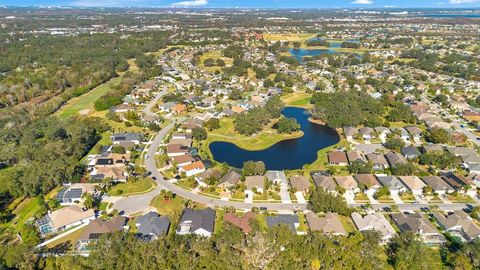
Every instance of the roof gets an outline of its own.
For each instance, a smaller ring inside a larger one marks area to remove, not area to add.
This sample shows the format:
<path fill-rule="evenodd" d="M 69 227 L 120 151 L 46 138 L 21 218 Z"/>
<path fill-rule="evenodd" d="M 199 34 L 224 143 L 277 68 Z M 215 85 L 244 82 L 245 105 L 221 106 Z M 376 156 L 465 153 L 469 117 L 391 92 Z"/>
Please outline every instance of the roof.
<path fill-rule="evenodd" d="M 255 214 L 251 212 L 247 212 L 242 216 L 238 216 L 237 214 L 233 213 L 225 213 L 224 216 L 224 221 L 232 224 L 240 228 L 244 233 L 248 234 L 252 229 L 249 223 L 251 219 L 254 219 L 255 215 Z"/>
<path fill-rule="evenodd" d="M 298 191 L 305 191 L 309 189 L 310 187 L 310 183 L 307 177 L 299 175 L 294 175 L 296 176 L 291 176 L 289 180 L 290 180 L 290 184 L 292 188 L 296 189 Z"/>
<path fill-rule="evenodd" d="M 334 177 L 339 186 L 340 186 L 346 189 L 346 190 L 350 190 L 354 189 L 358 187 L 358 185 L 353 176 L 336 176 Z"/>
<path fill-rule="evenodd" d="M 385 158 L 386 158 L 390 166 L 394 167 L 399 164 L 404 164 L 409 162 L 401 155 L 397 153 L 393 152 L 388 152 L 390 153 L 385 154 Z"/>
<path fill-rule="evenodd" d="M 123 226 L 125 226 L 127 222 L 127 218 L 120 216 L 116 216 L 111 219 L 106 221 L 99 218 L 92 221 L 86 226 L 82 234 L 80 235 L 79 240 L 97 240 L 102 234 L 109 233 L 117 232 L 122 230 Z"/>
<path fill-rule="evenodd" d="M 52 223 L 52 226 L 55 230 L 68 225 L 88 218 L 95 217 L 95 210 L 91 209 L 85 211 L 80 207 L 76 205 L 71 205 L 54 211 L 49 214 L 50 219 Z"/>
<path fill-rule="evenodd" d="M 142 235 L 158 235 L 167 234 L 170 226 L 170 222 L 167 216 L 161 216 L 154 212 L 149 212 L 144 215 L 137 218 L 136 224 L 140 224 L 137 227 L 137 232 Z"/>
<path fill-rule="evenodd" d="M 384 186 L 385 186 L 390 190 L 397 190 L 404 189 L 406 188 L 404 184 L 395 176 L 377 176 L 378 181 Z"/>
<path fill-rule="evenodd" d="M 414 136 L 419 135 L 422 131 L 419 127 L 415 126 L 408 126 L 404 128 L 409 132 L 410 135 Z"/>
<path fill-rule="evenodd" d="M 266 218 L 267 224 L 269 228 L 283 224 L 287 225 L 291 230 L 295 232 L 296 230 L 295 223 L 299 224 L 299 221 L 298 216 L 289 214 L 280 214 L 276 216 L 267 216 Z"/>
<path fill-rule="evenodd" d="M 396 214 L 391 214 L 392 218 L 398 227 L 402 232 L 411 232 L 416 233 L 429 234 L 438 233 L 429 220 L 422 215 L 418 213 L 412 214 L 398 213 Z"/>
<path fill-rule="evenodd" d="M 211 168 L 205 171 L 200 174 L 200 178 L 204 180 L 211 178 L 219 179 L 222 175 L 221 171 Z"/>
<path fill-rule="evenodd" d="M 476 155 L 477 153 L 475 149 L 468 147 L 446 147 L 447 151 L 458 156 Z"/>
<path fill-rule="evenodd" d="M 404 183 L 406 187 L 413 191 L 414 190 L 421 190 L 427 185 L 421 181 L 417 176 L 399 176 L 400 180 Z"/>
<path fill-rule="evenodd" d="M 314 174 L 312 175 L 313 181 L 314 183 L 317 188 L 321 187 L 328 191 L 335 191 L 337 186 L 334 180 L 331 176 L 328 176 L 320 174 Z"/>
<path fill-rule="evenodd" d="M 336 213 L 327 213 L 324 217 L 320 217 L 312 212 L 308 212 L 306 215 L 307 222 L 311 231 L 321 231 L 326 233 L 346 235 L 346 231 L 341 222 L 341 221 Z"/>
<path fill-rule="evenodd" d="M 195 162 L 182 166 L 182 168 L 183 170 L 188 171 L 199 169 L 205 169 L 205 166 L 201 160 Z"/>
<path fill-rule="evenodd" d="M 371 153 L 366 155 L 367 159 L 373 163 L 374 164 L 388 165 L 388 163 L 384 156 L 383 155 L 374 153 Z"/>
<path fill-rule="evenodd" d="M 359 151 L 350 151 L 348 152 L 347 153 L 348 160 L 351 164 L 352 163 L 355 161 L 360 161 L 364 162 L 365 160 L 364 154 Z"/>
<path fill-rule="evenodd" d="M 451 172 L 446 172 L 448 173 L 442 173 L 441 175 L 442 179 L 446 182 L 451 186 L 456 189 L 461 188 L 466 185 L 470 185 L 471 186 L 473 185 L 471 181 L 465 177 L 464 176 L 455 174 Z"/>
<path fill-rule="evenodd" d="M 421 155 L 420 151 L 414 146 L 410 145 L 410 146 L 403 147 L 401 150 L 401 153 L 405 156 L 411 156 L 416 157 Z"/>
<path fill-rule="evenodd" d="M 357 181 L 360 184 L 364 185 L 369 188 L 371 187 L 380 186 L 381 186 L 374 175 L 370 174 L 356 174 L 354 177 Z"/>
<path fill-rule="evenodd" d="M 452 213 L 446 215 L 446 216 L 439 212 L 434 212 L 433 214 L 436 219 L 441 226 L 446 230 L 456 229 L 456 227 L 460 227 L 465 236 L 469 240 L 476 238 L 480 236 L 480 228 L 468 215 L 468 214 L 461 210 L 457 210 Z"/>
<path fill-rule="evenodd" d="M 395 230 L 385 217 L 379 213 L 375 213 L 367 215 L 363 217 L 358 213 L 354 212 L 351 216 L 354 223 L 358 230 L 362 231 L 367 230 L 373 230 L 377 231 L 384 237 L 395 234 Z"/>
<path fill-rule="evenodd" d="M 358 133 L 358 129 L 357 129 L 353 127 L 347 126 L 348 127 L 343 127 L 344 132 L 345 136 L 353 136 Z"/>
<path fill-rule="evenodd" d="M 172 157 L 173 162 L 176 162 L 177 164 L 181 164 L 189 162 L 195 162 L 196 160 L 192 155 L 188 154 L 184 155 L 176 156 Z"/>
<path fill-rule="evenodd" d="M 237 172 L 234 170 L 232 170 L 228 172 L 220 179 L 219 184 L 227 183 L 234 185 L 238 183 L 241 177 L 241 175 Z"/>
<path fill-rule="evenodd" d="M 181 228 L 182 223 L 190 223 L 190 232 L 194 232 L 199 229 L 202 229 L 211 233 L 213 233 L 214 229 L 215 217 L 215 210 L 208 208 L 200 210 L 191 209 L 189 208 L 185 208 L 181 217 L 179 223 L 177 230 L 178 232 Z"/>
<path fill-rule="evenodd" d="M 435 191 L 441 190 L 448 191 L 449 191 L 454 189 L 444 181 L 443 181 L 441 177 L 435 176 L 424 176 L 426 177 L 422 177 L 422 180 Z"/>
<path fill-rule="evenodd" d="M 112 141 L 141 141 L 143 137 L 143 135 L 139 133 L 118 133 L 112 135 Z"/>
<path fill-rule="evenodd" d="M 166 147 L 167 153 L 187 153 L 188 151 L 188 147 L 181 144 L 168 144 Z"/>
<path fill-rule="evenodd" d="M 264 185 L 264 176 L 247 176 L 245 179 L 245 183 L 246 187 L 248 190 L 252 190 L 254 187 L 263 189 Z"/>
<path fill-rule="evenodd" d="M 279 171 L 269 170 L 268 172 L 267 170 L 266 176 L 269 181 L 276 181 L 274 182 L 280 181 L 282 185 L 283 184 L 288 185 L 288 182 L 285 174 L 283 171 Z"/>
<path fill-rule="evenodd" d="M 345 153 L 346 152 L 340 151 L 333 151 L 328 153 L 328 158 L 329 162 L 334 163 L 348 163 L 347 157 Z"/>

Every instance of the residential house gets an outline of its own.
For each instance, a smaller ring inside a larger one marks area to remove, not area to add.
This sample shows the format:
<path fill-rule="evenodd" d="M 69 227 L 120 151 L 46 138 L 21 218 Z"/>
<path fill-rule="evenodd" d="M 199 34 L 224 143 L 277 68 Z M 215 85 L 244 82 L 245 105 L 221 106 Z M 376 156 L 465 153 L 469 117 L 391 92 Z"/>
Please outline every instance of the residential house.
<path fill-rule="evenodd" d="M 189 153 L 189 147 L 179 144 L 169 144 L 166 146 L 166 150 L 167 156 L 171 158 L 172 157 L 185 155 Z"/>
<path fill-rule="evenodd" d="M 334 178 L 340 187 L 344 188 L 347 192 L 354 193 L 356 193 L 360 191 L 360 189 L 358 186 L 358 185 L 353 176 L 335 176 Z"/>
<path fill-rule="evenodd" d="M 364 140 L 370 140 L 372 139 L 372 135 L 374 131 L 372 128 L 368 127 L 363 127 L 359 129 L 359 132 Z"/>
<path fill-rule="evenodd" d="M 102 235 L 122 231 L 127 224 L 128 218 L 121 216 L 116 216 L 109 220 L 105 220 L 98 218 L 90 222 L 85 228 L 82 233 L 79 237 L 77 243 L 77 250 L 81 252 L 89 252 L 89 244 L 98 240 Z"/>
<path fill-rule="evenodd" d="M 255 218 L 255 214 L 252 212 L 248 212 L 243 215 L 240 216 L 234 213 L 225 213 L 224 216 L 224 221 L 233 224 L 233 225 L 238 227 L 246 234 L 248 234 L 252 229 L 249 222 Z"/>
<path fill-rule="evenodd" d="M 337 192 L 336 188 L 337 186 L 334 180 L 330 175 L 326 175 L 323 173 L 318 173 L 312 172 L 311 175 L 314 183 L 317 189 L 322 188 L 328 192 L 336 194 Z"/>
<path fill-rule="evenodd" d="M 381 187 L 381 184 L 377 181 L 376 177 L 372 174 L 356 174 L 354 177 L 355 179 L 358 183 L 360 187 L 365 187 L 367 192 L 374 192 Z"/>
<path fill-rule="evenodd" d="M 363 153 L 359 151 L 350 151 L 348 152 L 347 153 L 347 157 L 350 165 L 351 164 L 355 162 L 359 162 L 366 163 L 366 159 Z"/>
<path fill-rule="evenodd" d="M 95 219 L 95 212 L 93 209 L 83 210 L 80 206 L 76 205 L 72 205 L 56 210 L 52 212 L 48 212 L 46 216 L 40 219 L 36 223 L 42 236 L 43 235 L 53 232 L 57 232 L 82 224 L 89 223 L 90 221 Z"/>
<path fill-rule="evenodd" d="M 266 176 L 268 180 L 269 181 L 274 184 L 277 185 L 282 185 L 287 186 L 288 184 L 288 182 L 285 173 L 282 171 L 274 171 L 270 170 L 266 172 Z"/>
<path fill-rule="evenodd" d="M 320 217 L 313 212 L 308 212 L 306 215 L 306 219 L 309 225 L 310 231 L 320 231 L 327 234 L 338 235 L 342 235 L 346 237 L 347 233 L 337 213 L 327 213 L 324 217 Z"/>
<path fill-rule="evenodd" d="M 399 176 L 400 179 L 407 188 L 415 195 L 421 195 L 423 192 L 423 188 L 427 185 L 419 179 L 417 176 Z"/>
<path fill-rule="evenodd" d="M 373 169 L 376 170 L 383 170 L 389 167 L 388 163 L 384 156 L 381 154 L 373 153 L 369 153 L 371 154 L 367 154 L 366 156 L 369 162 L 371 162 L 373 165 Z"/>
<path fill-rule="evenodd" d="M 143 135 L 139 133 L 116 133 L 111 136 L 112 143 L 115 145 L 136 144 L 134 145 L 140 144 L 143 138 Z"/>
<path fill-rule="evenodd" d="M 163 112 L 168 113 L 172 111 L 172 108 L 177 104 L 174 102 L 167 102 L 165 103 L 164 103 L 160 105 L 159 106 L 160 111 Z"/>
<path fill-rule="evenodd" d="M 372 230 L 377 231 L 380 235 L 382 244 L 386 243 L 396 234 L 395 230 L 385 217 L 379 213 L 374 213 L 363 216 L 356 212 L 354 212 L 351 216 L 356 228 L 360 231 L 368 231 Z"/>
<path fill-rule="evenodd" d="M 93 194 L 95 191 L 95 187 L 93 184 L 83 183 L 76 183 L 74 184 L 66 185 L 57 193 L 56 198 L 56 199 L 62 206 L 75 204 L 78 203 L 83 202 L 83 197 L 82 199 L 83 194 L 88 193 Z"/>
<path fill-rule="evenodd" d="M 285 225 L 291 230 L 296 233 L 298 226 L 299 228 L 299 221 L 298 216 L 289 214 L 280 214 L 276 216 L 267 216 L 266 219 L 268 228 L 271 228 L 276 226 Z"/>
<path fill-rule="evenodd" d="M 395 176 L 390 176 L 384 175 L 386 176 L 377 176 L 378 181 L 384 186 L 388 188 L 391 193 L 392 194 L 397 195 L 403 192 L 407 191 L 407 187 Z"/>
<path fill-rule="evenodd" d="M 348 164 L 348 160 L 346 155 L 344 151 L 333 151 L 328 153 L 328 157 L 329 163 L 330 165 L 347 166 Z"/>
<path fill-rule="evenodd" d="M 390 153 L 385 154 L 385 158 L 386 158 L 388 162 L 390 167 L 394 167 L 400 164 L 405 164 L 409 162 L 401 155 L 401 154 L 393 152 L 388 152 Z"/>
<path fill-rule="evenodd" d="M 403 232 L 410 232 L 416 234 L 425 244 L 432 245 L 442 244 L 445 243 L 445 239 L 441 233 L 439 233 L 429 220 L 424 215 L 417 213 L 411 214 L 401 213 L 396 214 L 392 214 L 391 216 L 393 220 L 399 229 Z"/>
<path fill-rule="evenodd" d="M 421 154 L 421 152 L 415 146 L 411 145 L 409 146 L 403 147 L 401 150 L 402 155 L 407 159 L 414 159 L 420 156 Z"/>
<path fill-rule="evenodd" d="M 181 172 L 185 172 L 186 176 L 188 177 L 199 174 L 205 171 L 206 168 L 205 167 L 204 163 L 200 160 L 197 161 L 180 167 L 179 171 Z"/>
<path fill-rule="evenodd" d="M 480 228 L 472 218 L 468 214 L 461 210 L 457 210 L 445 215 L 438 211 L 433 213 L 433 215 L 440 226 L 444 231 L 449 233 L 452 235 L 460 237 L 465 240 L 470 241 L 480 237 Z"/>
<path fill-rule="evenodd" d="M 137 234 L 146 239 L 150 239 L 154 240 L 159 236 L 167 234 L 170 226 L 170 222 L 169 218 L 165 216 L 161 216 L 155 212 L 151 211 L 141 216 L 137 217 L 136 222 Z"/>
<path fill-rule="evenodd" d="M 218 186 L 219 187 L 223 189 L 227 189 L 238 184 L 242 176 L 237 172 L 235 170 L 231 170 L 225 174 L 220 180 Z"/>
<path fill-rule="evenodd" d="M 296 190 L 296 192 L 300 192 L 304 195 L 305 195 L 309 192 L 310 188 L 310 182 L 307 177 L 300 175 L 294 175 L 296 176 L 292 176 L 289 178 L 292 189 Z"/>
<path fill-rule="evenodd" d="M 185 208 L 179 221 L 177 228 L 176 233 L 180 235 L 190 234 L 194 234 L 206 237 L 210 237 L 214 232 L 215 216 L 215 210 L 208 208 L 200 210 L 196 210 L 188 208 Z"/>
<path fill-rule="evenodd" d="M 405 128 L 410 135 L 416 142 L 420 142 L 421 135 L 422 131 L 419 127 L 415 126 L 407 126 Z"/>
<path fill-rule="evenodd" d="M 354 136 L 357 134 L 358 134 L 358 130 L 356 128 L 352 127 L 343 127 L 344 134 L 348 142 L 349 141 L 353 141 Z"/>
<path fill-rule="evenodd" d="M 171 109 L 171 111 L 175 114 L 179 114 L 186 111 L 187 110 L 187 106 L 184 104 L 178 104 L 174 105 Z"/>
<path fill-rule="evenodd" d="M 255 192 L 255 189 L 257 193 L 263 193 L 264 191 L 264 187 L 265 181 L 264 183 L 265 177 L 263 176 L 246 176 L 245 179 L 246 190 L 252 191 Z"/>
<path fill-rule="evenodd" d="M 438 194 L 444 194 L 449 193 L 454 191 L 454 189 L 444 181 L 441 177 L 435 176 L 424 176 L 426 177 L 422 177 L 423 182 L 425 182 L 427 186 L 431 187 L 433 191 L 434 192 Z"/>
<path fill-rule="evenodd" d="M 461 193 L 465 193 L 469 195 L 474 196 L 476 195 L 477 189 L 476 185 L 469 179 L 461 175 L 452 173 L 453 172 L 447 172 L 441 174 L 442 179 L 455 189 L 457 191 Z"/>
<path fill-rule="evenodd" d="M 426 144 L 422 146 L 423 152 L 426 153 L 441 152 L 445 151 L 443 149 L 443 146 L 439 144 Z"/>
<path fill-rule="evenodd" d="M 216 169 L 210 168 L 203 172 L 198 176 L 199 181 L 205 182 L 211 179 L 217 179 L 219 180 L 222 176 L 222 172 Z"/>

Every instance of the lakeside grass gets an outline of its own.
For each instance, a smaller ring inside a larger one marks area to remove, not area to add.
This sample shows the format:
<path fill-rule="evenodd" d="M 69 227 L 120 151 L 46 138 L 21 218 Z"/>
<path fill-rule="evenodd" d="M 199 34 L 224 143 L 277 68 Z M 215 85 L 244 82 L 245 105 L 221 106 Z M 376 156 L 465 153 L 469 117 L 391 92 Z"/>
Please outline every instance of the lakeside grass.
<path fill-rule="evenodd" d="M 282 101 L 288 106 L 294 107 L 298 107 L 308 109 L 312 108 L 313 106 L 314 105 L 310 104 L 311 97 L 312 95 L 308 93 L 304 92 L 294 92 L 285 95 L 281 97 Z"/>
<path fill-rule="evenodd" d="M 133 182 L 132 181 L 125 183 L 121 183 L 114 186 L 107 192 L 110 196 L 124 196 L 135 195 L 145 193 L 151 191 L 156 185 L 156 184 L 153 180 L 149 179 L 142 179 L 144 180 L 140 180 Z"/>

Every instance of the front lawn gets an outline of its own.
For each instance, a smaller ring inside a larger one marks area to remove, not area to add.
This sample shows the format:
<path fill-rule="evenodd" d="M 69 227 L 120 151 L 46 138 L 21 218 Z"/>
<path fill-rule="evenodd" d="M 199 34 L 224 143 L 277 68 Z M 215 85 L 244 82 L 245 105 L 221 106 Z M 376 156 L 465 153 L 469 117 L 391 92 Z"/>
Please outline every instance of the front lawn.
<path fill-rule="evenodd" d="M 139 180 L 134 182 L 130 181 L 126 183 L 121 183 L 114 186 L 107 193 L 111 196 L 124 196 L 140 194 L 148 192 L 152 190 L 156 185 L 156 184 L 153 180 L 149 179 L 145 179 L 143 180 Z"/>
<path fill-rule="evenodd" d="M 363 193 L 357 193 L 354 198 L 355 201 L 365 202 L 365 201 L 369 202 L 370 201 L 367 195 Z"/>
<path fill-rule="evenodd" d="M 344 228 L 347 233 L 348 234 L 353 232 L 356 231 L 356 230 L 350 218 L 346 216 L 340 215 L 338 215 L 339 218 Z"/>
<path fill-rule="evenodd" d="M 475 201 L 470 196 L 462 194 L 458 194 L 456 195 L 448 195 L 448 198 L 451 202 L 456 203 L 472 203 Z"/>
<path fill-rule="evenodd" d="M 178 196 L 174 196 L 173 200 L 167 201 L 165 200 L 163 195 L 158 195 L 160 196 L 155 197 L 150 204 L 152 206 L 156 208 L 158 213 L 161 215 L 165 215 L 169 217 L 172 221 L 177 220 L 180 216 L 184 207 L 183 200 L 182 198 Z"/>

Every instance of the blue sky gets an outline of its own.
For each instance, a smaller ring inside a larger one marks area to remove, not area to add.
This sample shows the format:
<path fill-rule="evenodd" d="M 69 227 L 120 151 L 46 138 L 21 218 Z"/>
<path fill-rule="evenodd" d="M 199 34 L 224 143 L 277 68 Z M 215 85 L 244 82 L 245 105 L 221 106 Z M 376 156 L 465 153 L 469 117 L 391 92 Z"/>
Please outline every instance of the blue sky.
<path fill-rule="evenodd" d="M 15 6 L 34 6 L 43 5 L 54 6 L 58 5 L 69 6 L 89 6 L 124 7 L 130 6 L 143 7 L 168 7 L 172 6 L 181 7 L 213 7 L 217 8 L 228 7 L 247 7 L 270 8 L 334 8 L 341 7 L 356 8 L 400 7 L 398 8 L 408 7 L 457 8 L 480 7 L 480 0 L 295 0 L 199 0 L 0 0 L 0 5 Z"/>

